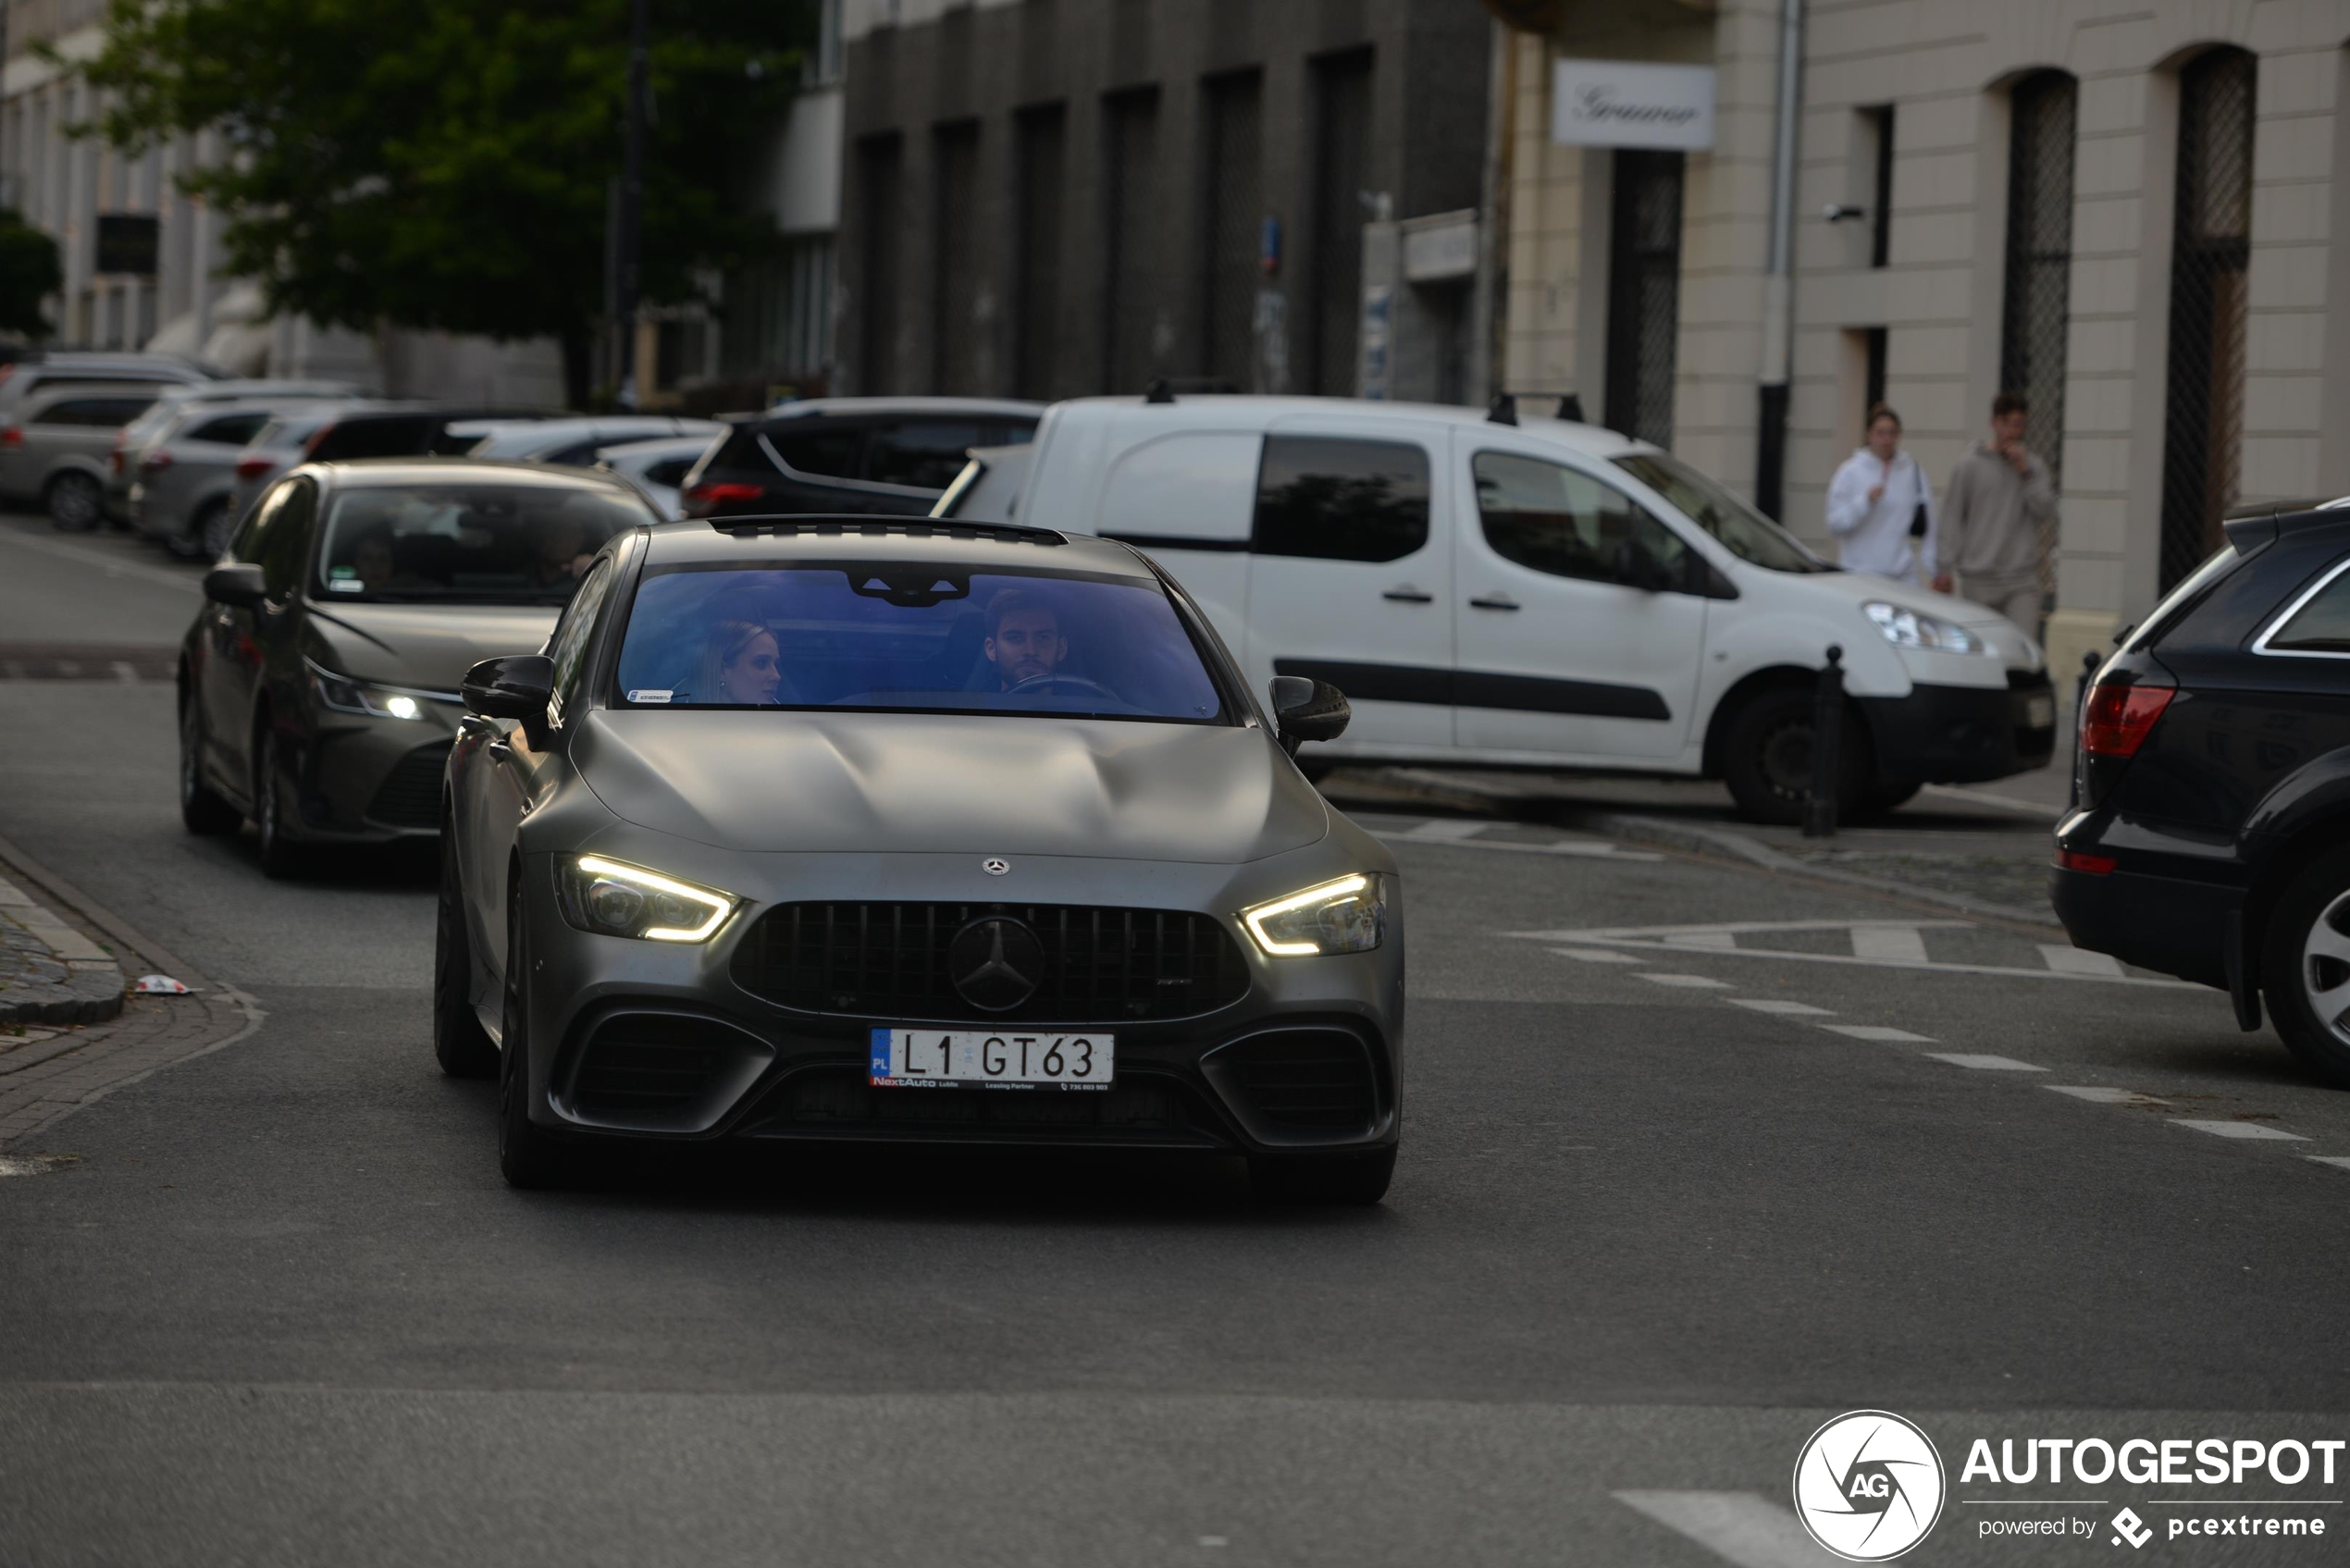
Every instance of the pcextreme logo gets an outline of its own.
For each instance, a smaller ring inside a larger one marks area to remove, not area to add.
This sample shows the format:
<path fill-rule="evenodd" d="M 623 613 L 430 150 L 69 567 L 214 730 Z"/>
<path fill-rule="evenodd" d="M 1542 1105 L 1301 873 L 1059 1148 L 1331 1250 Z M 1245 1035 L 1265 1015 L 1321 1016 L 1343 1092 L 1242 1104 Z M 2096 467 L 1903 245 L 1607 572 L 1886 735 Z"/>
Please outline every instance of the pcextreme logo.
<path fill-rule="evenodd" d="M 1946 1477 L 1938 1452 L 1922 1429 L 1903 1417 L 1884 1411 L 1865 1410 L 1842 1414 L 1821 1426 L 1805 1444 L 1796 1464 L 1793 1487 L 1796 1512 L 1807 1530 L 1825 1550 L 1849 1561 L 1874 1563 L 1900 1556 L 1923 1539 L 1938 1520 L 1946 1500 Z"/>

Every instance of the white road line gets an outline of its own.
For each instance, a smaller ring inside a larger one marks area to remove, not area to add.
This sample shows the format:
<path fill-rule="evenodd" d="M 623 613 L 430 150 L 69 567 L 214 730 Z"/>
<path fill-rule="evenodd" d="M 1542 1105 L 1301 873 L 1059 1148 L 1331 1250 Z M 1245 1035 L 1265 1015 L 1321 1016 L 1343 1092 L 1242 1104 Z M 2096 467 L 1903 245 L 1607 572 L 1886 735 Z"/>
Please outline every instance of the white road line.
<path fill-rule="evenodd" d="M 1664 858 L 1660 854 L 1619 849 L 1614 844 L 1599 840 L 1564 840 L 1543 843 L 1531 843 L 1484 838 L 1420 837 L 1408 832 L 1378 834 L 1390 842 L 1417 842 L 1477 850 L 1589 858 L 1602 858 L 1628 862 L 1658 862 Z"/>
<path fill-rule="evenodd" d="M 1469 839 L 1500 824 L 1489 820 L 1431 819 L 1420 822 L 1412 828 L 1388 836 L 1418 841 L 1453 842 Z"/>
<path fill-rule="evenodd" d="M 1976 1070 L 2045 1072 L 2046 1068 L 2011 1058 L 1995 1055 L 1954 1053 L 1927 1053 L 1928 1057 L 1959 1067 Z"/>
<path fill-rule="evenodd" d="M 1935 1043 L 1932 1038 L 1896 1028 L 1870 1025 L 1824 1024 L 1820 1027 L 1832 1032 L 1862 1041 L 1912 1043 Z"/>
<path fill-rule="evenodd" d="M 2067 945 L 2039 944 L 2038 948 L 2048 969 L 2109 978 L 2121 978 L 2125 972 L 2119 961 L 2109 955 L 2086 951 Z"/>
<path fill-rule="evenodd" d="M 1849 932 L 1853 956 L 1861 958 L 1897 963 L 1923 963 L 1928 960 L 1922 932 L 1911 926 L 1856 926 Z"/>
<path fill-rule="evenodd" d="M 2134 975 L 2108 976 L 2032 968 L 1942 962 L 1897 962 L 1831 953 L 1795 952 L 1742 946 L 1718 950 L 1722 955 L 1741 958 L 1884 968 L 1940 974 L 1959 974 L 2102 983 L 2207 992 L 2210 989 L 2190 982 Z M 1664 952 L 1688 951 L 1647 936 L 1616 930 L 1562 929 L 1500 932 L 1505 936 L 1548 943 L 1602 944 L 1634 951 Z M 1854 922 L 1832 921 L 1711 928 L 1743 932 L 1748 930 L 1849 929 Z M 1968 922 L 1903 922 L 1925 926 L 1965 926 Z M 1658 933 L 1678 928 L 1653 928 Z"/>
<path fill-rule="evenodd" d="M 2170 1124 L 2220 1137 L 2242 1140 L 2309 1141 L 2305 1136 L 2257 1122 L 2231 1120 L 2180 1119 Z"/>
<path fill-rule="evenodd" d="M 1832 1010 L 1796 1001 L 1769 998 L 1725 998 L 1729 1004 L 1759 1012 L 1776 1015 L 1834 1017 Z"/>
<path fill-rule="evenodd" d="M 38 538 L 12 529 L 0 529 L 0 546 L 10 546 L 99 567 L 110 573 L 129 575 L 192 594 L 202 594 L 201 574 L 174 571 L 64 542 Z"/>
<path fill-rule="evenodd" d="M 1534 940 L 1599 940 L 1660 938 L 1689 931 L 1715 931 L 1744 934 L 1780 932 L 1840 931 L 1858 929 L 1970 929 L 1974 922 L 1961 920 L 1811 920 L 1775 921 L 1737 921 L 1541 932 L 1508 932 L 1501 934 Z"/>
<path fill-rule="evenodd" d="M 118 681 L 125 683 L 136 683 L 140 677 L 134 665 L 128 661 L 116 661 L 111 662 L 111 668 Z"/>
<path fill-rule="evenodd" d="M 1674 933 L 1664 938 L 1666 945 L 1671 946 L 1712 950 L 1735 950 L 1737 945 L 1735 933 L 1725 931 L 1705 930 Z"/>
<path fill-rule="evenodd" d="M 1812 1540 L 1790 1510 L 1750 1492 L 1623 1490 L 1613 1493 L 1615 1499 L 1742 1568 L 1832 1568 L 1838 1561 Z"/>
<path fill-rule="evenodd" d="M 1729 989 L 1725 982 L 1697 975 L 1644 972 L 1638 973 L 1638 978 L 1664 986 L 1694 989 Z"/>
<path fill-rule="evenodd" d="M 2163 1105 L 2169 1103 L 2158 1097 L 2130 1090 L 2105 1086 L 2042 1085 L 2051 1092 L 2092 1103 L 2134 1105 Z"/>
<path fill-rule="evenodd" d="M 1635 956 L 1606 949 L 1553 948 L 1552 952 L 1560 956 L 1585 962 L 1623 965 L 1636 965 L 1643 961 Z"/>
<path fill-rule="evenodd" d="M 2304 1159 L 2342 1168 L 2350 1169 L 2350 1156 L 2304 1155 Z"/>

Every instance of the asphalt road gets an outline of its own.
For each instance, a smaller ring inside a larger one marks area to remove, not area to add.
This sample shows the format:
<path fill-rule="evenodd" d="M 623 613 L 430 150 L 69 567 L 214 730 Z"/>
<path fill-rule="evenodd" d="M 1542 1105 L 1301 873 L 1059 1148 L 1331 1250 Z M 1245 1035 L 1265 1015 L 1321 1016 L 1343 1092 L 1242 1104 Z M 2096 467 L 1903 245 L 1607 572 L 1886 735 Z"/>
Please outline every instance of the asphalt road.
<path fill-rule="evenodd" d="M 1405 1151 L 1389 1202 L 1368 1213 L 1258 1209 L 1234 1165 L 901 1155 L 647 1161 L 565 1194 L 509 1192 L 496 1177 L 490 1091 L 440 1077 L 428 1051 L 430 867 L 409 856 L 331 862 L 292 885 L 261 879 L 249 839 L 191 840 L 172 805 L 170 687 L 149 679 L 0 680 L 0 833 L 267 1014 L 250 1038 L 122 1089 L 40 1134 L 35 1150 L 79 1159 L 0 1187 L 0 1563 L 1618 1563 L 1828 1562 L 1796 1533 L 1787 1481 L 1805 1437 L 1838 1411 L 1893 1409 L 1932 1433 L 1953 1500 L 1916 1562 L 2115 1561 L 2103 1519 L 2126 1503 L 2155 1525 L 2232 1496 L 2350 1528 L 2349 1488 L 1961 1484 L 1974 1438 L 2350 1438 L 2349 1262 L 2339 1242 L 2350 1159 L 2350 1097 L 2304 1081 L 2270 1034 L 2238 1034 L 2223 997 L 2068 957 L 2059 934 L 1840 883 L 1391 802 L 1364 819 L 1398 844 L 1414 935 Z M 114 537 L 62 540 L 31 519 L 0 519 L 0 642 L 170 643 L 194 611 L 194 572 Z M 2335 1561 L 2332 1539 L 2156 1540 L 2224 1562 Z M 1985 1536 L 1990 1521 L 2073 1513 L 2097 1528 L 2062 1540 Z"/>

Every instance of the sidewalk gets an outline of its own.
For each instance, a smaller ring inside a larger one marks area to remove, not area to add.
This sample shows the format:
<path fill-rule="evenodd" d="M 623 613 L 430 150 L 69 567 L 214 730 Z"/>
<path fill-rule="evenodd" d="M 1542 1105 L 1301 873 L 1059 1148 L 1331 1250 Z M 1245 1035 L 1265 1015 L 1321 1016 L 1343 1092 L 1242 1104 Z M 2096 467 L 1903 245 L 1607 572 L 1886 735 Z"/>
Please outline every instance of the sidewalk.
<path fill-rule="evenodd" d="M 0 1051 L 12 1054 L 34 1033 L 33 1026 L 84 1024 L 111 1020 L 122 1011 L 126 978 L 109 952 L 11 882 L 0 877 Z"/>

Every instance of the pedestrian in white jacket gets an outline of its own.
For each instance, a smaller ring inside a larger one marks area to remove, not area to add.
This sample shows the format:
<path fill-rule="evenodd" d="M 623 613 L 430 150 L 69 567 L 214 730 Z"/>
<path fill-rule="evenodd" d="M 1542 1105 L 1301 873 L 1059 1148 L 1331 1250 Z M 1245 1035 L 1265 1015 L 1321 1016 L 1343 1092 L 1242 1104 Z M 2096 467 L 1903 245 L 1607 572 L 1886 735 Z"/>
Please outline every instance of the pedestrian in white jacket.
<path fill-rule="evenodd" d="M 1831 480 L 1826 501 L 1826 525 L 1838 540 L 1838 561 L 1846 568 L 1924 586 L 1933 580 L 1936 570 L 1937 514 L 1930 486 L 1914 458 L 1900 450 L 1901 422 L 1893 410 L 1880 402 L 1869 411 L 1864 444 L 1841 464 Z"/>

